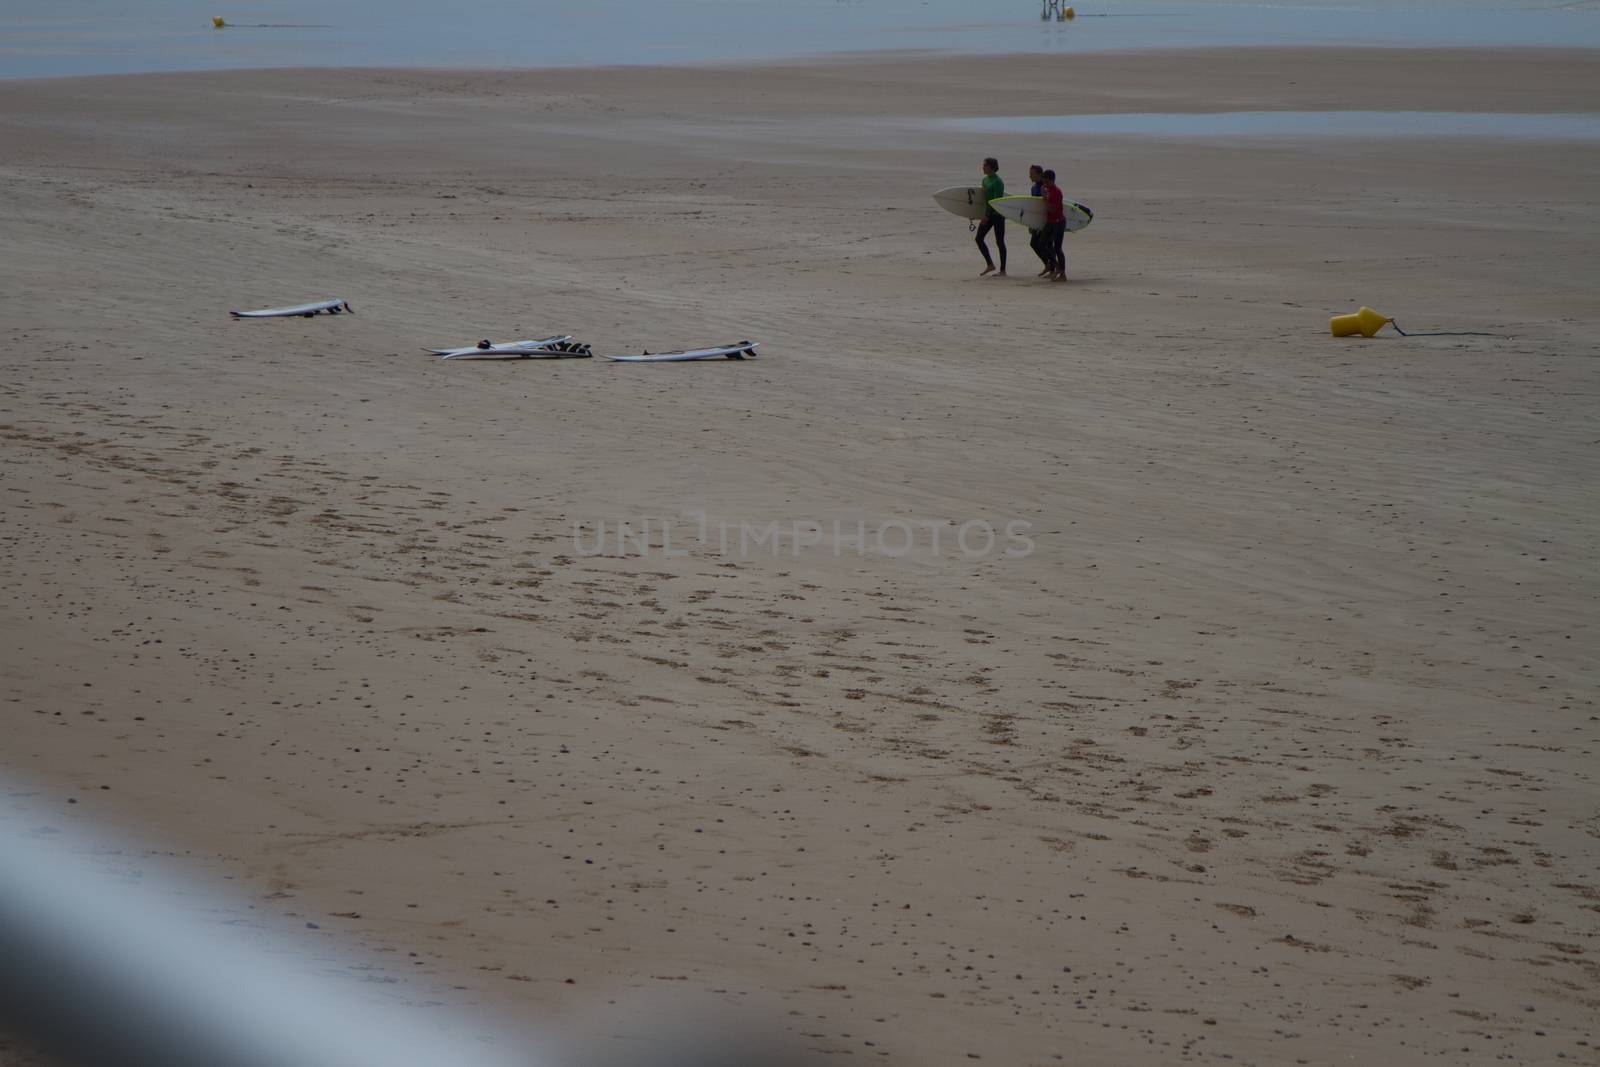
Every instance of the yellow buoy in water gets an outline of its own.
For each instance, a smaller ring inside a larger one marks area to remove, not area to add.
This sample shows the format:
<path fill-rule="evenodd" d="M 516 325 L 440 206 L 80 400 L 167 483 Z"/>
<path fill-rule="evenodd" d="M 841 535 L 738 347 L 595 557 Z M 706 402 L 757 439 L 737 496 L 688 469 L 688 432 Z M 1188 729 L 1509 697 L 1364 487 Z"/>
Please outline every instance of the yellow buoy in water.
<path fill-rule="evenodd" d="M 1067 20 L 1075 19 L 1075 9 L 1070 6 L 1063 9 L 1061 13 L 1061 18 Z"/>
<path fill-rule="evenodd" d="M 1330 329 L 1332 336 L 1341 337 L 1359 334 L 1364 337 L 1371 338 L 1384 326 L 1394 321 L 1369 307 L 1363 306 L 1356 313 L 1333 316 L 1330 320 Z"/>
<path fill-rule="evenodd" d="M 213 17 L 212 21 L 214 28 L 224 28 L 226 25 L 224 18 L 220 17 Z"/>

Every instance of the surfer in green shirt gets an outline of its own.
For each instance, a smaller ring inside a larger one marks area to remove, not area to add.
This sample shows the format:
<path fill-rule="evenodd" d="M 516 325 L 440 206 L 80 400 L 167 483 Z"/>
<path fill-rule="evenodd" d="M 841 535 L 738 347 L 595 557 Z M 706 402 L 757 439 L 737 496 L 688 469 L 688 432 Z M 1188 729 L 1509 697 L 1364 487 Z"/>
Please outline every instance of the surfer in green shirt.
<path fill-rule="evenodd" d="M 975 240 L 987 266 L 981 273 L 980 277 L 997 272 L 986 241 L 989 232 L 993 230 L 999 257 L 998 276 L 1006 276 L 1007 254 L 1005 239 L 1005 218 L 993 209 L 990 202 L 1005 195 L 1003 181 L 998 174 L 998 161 L 993 157 L 987 157 L 982 164 L 983 177 L 981 181 L 986 209 L 984 217 L 977 230 Z"/>

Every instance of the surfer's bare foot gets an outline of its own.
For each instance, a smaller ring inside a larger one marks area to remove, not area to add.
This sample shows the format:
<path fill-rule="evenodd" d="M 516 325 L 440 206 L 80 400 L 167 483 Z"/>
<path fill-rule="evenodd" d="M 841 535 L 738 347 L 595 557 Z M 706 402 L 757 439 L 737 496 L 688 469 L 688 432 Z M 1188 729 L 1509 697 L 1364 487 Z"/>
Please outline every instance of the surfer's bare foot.
<path fill-rule="evenodd" d="M 990 265 L 980 272 L 979 277 L 982 277 L 993 273 L 995 268 Z"/>

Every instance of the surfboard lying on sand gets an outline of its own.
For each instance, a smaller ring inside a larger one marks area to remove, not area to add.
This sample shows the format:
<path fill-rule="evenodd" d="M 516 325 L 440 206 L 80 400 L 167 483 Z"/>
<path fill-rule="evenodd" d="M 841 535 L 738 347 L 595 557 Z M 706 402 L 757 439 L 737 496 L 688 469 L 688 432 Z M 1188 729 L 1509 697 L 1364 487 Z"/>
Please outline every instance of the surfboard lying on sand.
<path fill-rule="evenodd" d="M 759 343 L 747 340 L 738 343 L 695 350 L 655 353 L 645 353 L 641 355 L 602 355 L 606 359 L 611 361 L 636 363 L 645 362 L 669 362 L 703 360 L 722 358 L 736 360 L 742 360 L 747 357 L 754 357 Z"/>
<path fill-rule="evenodd" d="M 984 192 L 981 186 L 955 186 L 939 190 L 932 194 L 935 202 L 951 213 L 967 219 L 981 220 L 985 214 L 985 205 Z"/>
<path fill-rule="evenodd" d="M 444 360 L 588 358 L 593 354 L 589 345 L 571 341 L 568 336 L 539 342 L 532 346 L 518 347 L 504 345 L 481 348 L 476 347 L 441 353 L 440 358 Z"/>
<path fill-rule="evenodd" d="M 460 354 L 474 353 L 499 353 L 542 348 L 553 343 L 571 340 L 571 335 L 558 335 L 543 339 L 530 339 L 518 341 L 493 343 L 486 340 L 479 342 L 475 345 L 443 348 L 434 347 L 423 350 L 442 357 Z"/>
<path fill-rule="evenodd" d="M 484 340 L 475 345 L 445 348 L 427 348 L 423 350 L 444 358 L 457 358 L 473 355 L 486 358 L 498 356 L 509 356 L 542 349 L 564 342 L 572 341 L 571 335 L 558 335 L 542 339 L 495 343 Z"/>
<path fill-rule="evenodd" d="M 989 206 L 1009 220 L 1019 222 L 1031 229 L 1041 229 L 1045 225 L 1046 207 L 1043 197 L 1023 196 L 1007 196 L 994 199 Z M 1074 232 L 1086 228 L 1093 220 L 1093 212 L 1085 206 L 1070 200 L 1064 200 L 1065 232 Z"/>
<path fill-rule="evenodd" d="M 285 307 L 246 311 L 229 311 L 230 316 L 235 319 L 244 318 L 294 317 L 311 317 L 322 312 L 337 314 L 342 311 L 354 312 L 348 302 L 343 300 L 326 300 Z"/>

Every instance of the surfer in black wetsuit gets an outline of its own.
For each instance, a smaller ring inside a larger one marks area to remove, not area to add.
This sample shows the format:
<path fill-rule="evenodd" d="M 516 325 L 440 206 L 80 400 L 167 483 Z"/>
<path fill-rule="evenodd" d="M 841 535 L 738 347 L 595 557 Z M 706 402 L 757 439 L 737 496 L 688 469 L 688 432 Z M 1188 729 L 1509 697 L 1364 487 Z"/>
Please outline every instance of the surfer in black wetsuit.
<path fill-rule="evenodd" d="M 987 157 L 982 164 L 983 177 L 981 182 L 986 209 L 985 214 L 976 232 L 976 242 L 986 263 L 986 269 L 980 273 L 980 277 L 995 273 L 995 266 L 986 243 L 986 239 L 990 231 L 994 232 L 1000 262 L 998 276 L 1006 276 L 1007 252 L 1005 241 L 1005 218 L 989 206 L 991 201 L 1005 195 L 1003 182 L 998 175 L 998 161 L 993 157 Z"/>

